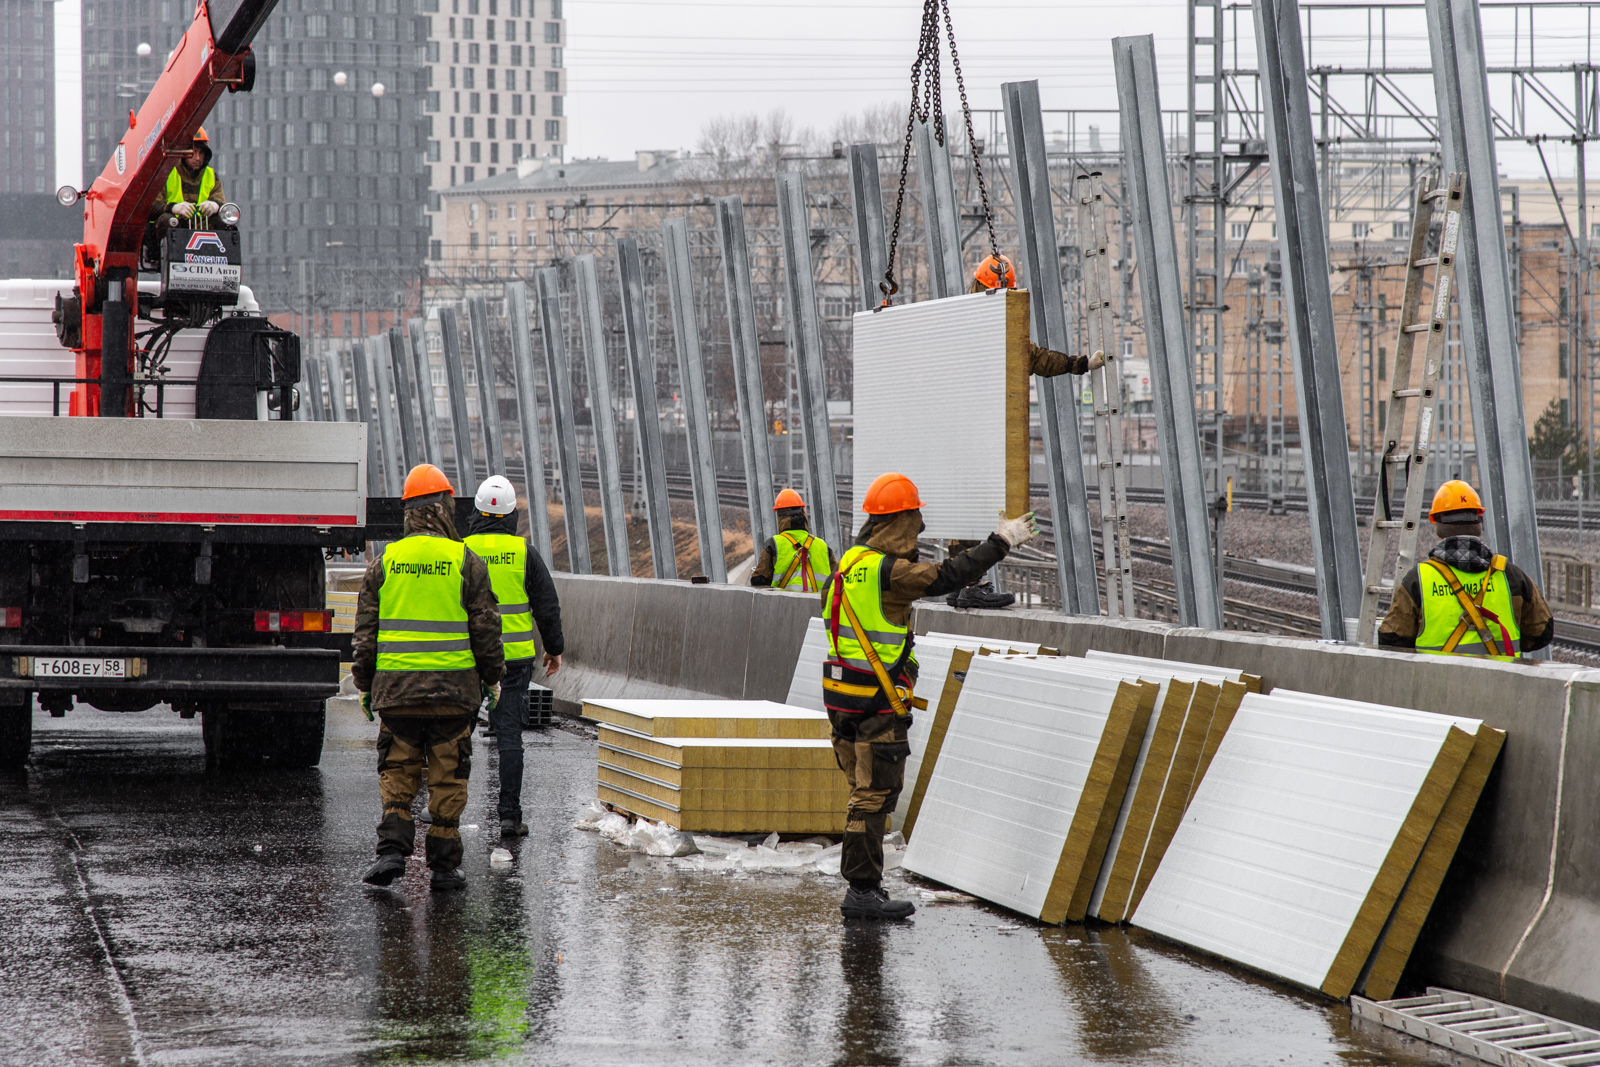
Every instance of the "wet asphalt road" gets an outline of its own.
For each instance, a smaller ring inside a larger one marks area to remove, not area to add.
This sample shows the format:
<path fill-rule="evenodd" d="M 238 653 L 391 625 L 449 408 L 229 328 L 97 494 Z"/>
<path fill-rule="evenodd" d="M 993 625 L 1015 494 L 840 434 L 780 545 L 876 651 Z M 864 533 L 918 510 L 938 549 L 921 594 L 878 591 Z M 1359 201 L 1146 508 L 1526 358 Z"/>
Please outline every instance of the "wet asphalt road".
<path fill-rule="evenodd" d="M 1345 1006 L 1246 976 L 1132 930 L 1044 927 L 985 906 L 925 905 L 906 927 L 844 926 L 836 910 L 843 883 L 814 875 L 689 874 L 570 828 L 574 813 L 594 792 L 594 744 L 572 732 L 529 733 L 526 802 L 532 830 L 512 870 L 489 869 L 494 759 L 481 739 L 466 823 L 468 891 L 432 897 L 419 858 L 391 891 L 368 890 L 356 881 L 370 855 L 377 804 L 371 740 L 376 733 L 349 700 L 332 702 L 323 764 L 312 771 L 206 773 L 198 725 L 163 710 L 121 715 L 78 708 L 62 720 L 36 715 L 34 757 L 25 773 L 0 776 L 0 1064 L 339 1064 L 461 1062 L 552 1064 L 1441 1064 L 1462 1062 L 1419 1042 L 1353 1022 Z"/>

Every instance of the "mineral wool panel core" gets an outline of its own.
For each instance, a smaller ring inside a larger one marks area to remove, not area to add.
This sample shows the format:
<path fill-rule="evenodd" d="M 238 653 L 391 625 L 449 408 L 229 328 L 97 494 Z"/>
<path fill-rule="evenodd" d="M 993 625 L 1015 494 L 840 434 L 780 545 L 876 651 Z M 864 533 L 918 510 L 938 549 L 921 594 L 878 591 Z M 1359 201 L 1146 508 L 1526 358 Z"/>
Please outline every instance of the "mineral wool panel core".
<path fill-rule="evenodd" d="M 893 470 L 908 476 L 918 488 L 928 538 L 982 539 L 995 529 L 998 511 L 1014 517 L 1028 510 L 1029 480 L 1028 429 L 1028 293 L 1020 289 L 910 303 L 853 316 L 854 383 L 854 510 L 859 514 L 865 493 L 876 476 Z"/>

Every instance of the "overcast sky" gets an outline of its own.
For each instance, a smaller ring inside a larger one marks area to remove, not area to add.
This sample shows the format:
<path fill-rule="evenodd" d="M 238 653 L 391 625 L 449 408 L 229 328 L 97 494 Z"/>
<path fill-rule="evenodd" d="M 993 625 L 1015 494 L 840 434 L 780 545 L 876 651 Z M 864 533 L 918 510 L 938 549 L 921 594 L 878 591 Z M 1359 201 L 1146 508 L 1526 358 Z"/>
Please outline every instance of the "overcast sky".
<path fill-rule="evenodd" d="M 877 103 L 906 107 L 922 7 L 917 0 L 567 0 L 570 137 L 568 157 L 627 158 L 640 149 L 693 148 L 705 121 L 717 115 L 763 113 L 780 107 L 827 139 L 836 119 Z M 1114 35 L 1155 34 L 1164 110 L 1186 107 L 1187 4 L 1181 0 L 1112 0 L 1100 2 L 950 0 L 950 7 L 972 107 L 997 109 L 1003 81 L 1038 79 L 1044 108 L 1116 109 L 1109 43 Z M 1361 66 L 1384 63 L 1428 70 L 1428 49 L 1420 4 L 1372 17 L 1365 11 L 1316 11 L 1312 62 Z M 1589 14 L 1538 3 L 1539 63 L 1592 60 L 1596 30 Z M 1526 62 L 1527 10 L 1501 9 L 1484 14 L 1486 47 L 1493 63 Z M 1253 30 L 1247 6 L 1224 1 L 1229 64 L 1253 68 Z M 1501 169 L 1522 176 L 1542 175 L 1542 167 L 1531 148 L 1502 144 Z M 1572 175 L 1572 147 L 1552 145 L 1546 156 L 1557 179 Z M 1432 110 L 1432 82 L 1425 73 L 1403 85 L 1423 109 Z M 954 116 L 960 105 L 946 55 L 944 80 L 946 113 Z M 1387 55 L 1368 47 L 1369 33 L 1388 19 Z M 1553 83 L 1558 99 L 1572 99 L 1571 75 Z M 1081 120 L 1115 130 L 1115 114 Z M 1065 117 L 1046 115 L 1046 130 L 1061 128 Z M 1491 94 L 1503 109 L 1505 89 L 1491 83 Z"/>

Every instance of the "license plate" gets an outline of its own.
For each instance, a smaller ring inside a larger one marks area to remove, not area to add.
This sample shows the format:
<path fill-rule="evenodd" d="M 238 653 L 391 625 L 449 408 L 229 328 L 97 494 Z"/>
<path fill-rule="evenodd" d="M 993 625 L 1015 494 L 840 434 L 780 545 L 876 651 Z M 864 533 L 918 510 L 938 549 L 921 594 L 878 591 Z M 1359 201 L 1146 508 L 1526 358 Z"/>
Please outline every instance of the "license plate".
<path fill-rule="evenodd" d="M 32 678 L 84 678 L 88 679 L 111 678 L 120 679 L 128 677 L 128 661 L 123 658 L 89 658 L 33 657 L 30 663 Z"/>

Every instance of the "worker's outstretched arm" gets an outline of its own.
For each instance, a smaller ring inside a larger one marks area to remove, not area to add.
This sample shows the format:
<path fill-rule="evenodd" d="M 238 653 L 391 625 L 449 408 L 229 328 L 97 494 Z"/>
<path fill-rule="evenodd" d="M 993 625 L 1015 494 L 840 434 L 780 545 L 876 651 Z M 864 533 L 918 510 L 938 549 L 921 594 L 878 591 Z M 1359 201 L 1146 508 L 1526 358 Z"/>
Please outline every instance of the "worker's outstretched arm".
<path fill-rule="evenodd" d="M 1029 341 L 1029 373 L 1045 377 L 1051 377 L 1067 374 L 1080 375 L 1104 365 L 1103 354 L 1097 353 L 1093 356 L 1071 356 L 1036 344 Z"/>

